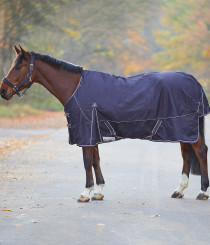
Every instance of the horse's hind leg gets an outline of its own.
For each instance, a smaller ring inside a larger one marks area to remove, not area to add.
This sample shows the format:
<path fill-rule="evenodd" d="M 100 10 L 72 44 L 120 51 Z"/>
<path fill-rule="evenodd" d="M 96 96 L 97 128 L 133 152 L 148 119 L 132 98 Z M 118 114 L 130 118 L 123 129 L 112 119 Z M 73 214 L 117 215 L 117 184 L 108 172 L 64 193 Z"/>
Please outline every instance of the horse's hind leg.
<path fill-rule="evenodd" d="M 182 198 L 184 196 L 183 191 L 184 189 L 188 187 L 189 177 L 190 168 L 189 157 L 189 144 L 187 143 L 180 143 L 181 147 L 181 151 L 183 159 L 183 165 L 182 174 L 179 185 L 172 195 L 171 197 L 174 198 Z"/>
<path fill-rule="evenodd" d="M 105 183 L 101 170 L 100 165 L 100 159 L 99 155 L 98 146 L 94 147 L 93 164 L 94 169 L 96 178 L 96 188 L 94 193 L 94 197 L 93 195 L 92 200 L 103 200 L 104 196 L 102 193 L 102 190 Z"/>
<path fill-rule="evenodd" d="M 206 192 L 208 187 L 209 187 L 208 169 L 207 160 L 207 153 L 208 149 L 204 141 L 200 135 L 199 138 L 197 142 L 193 144 L 192 145 L 194 151 L 198 159 L 200 164 L 201 176 L 201 189 L 196 199 L 199 200 L 205 200 L 209 198 L 209 197 Z"/>

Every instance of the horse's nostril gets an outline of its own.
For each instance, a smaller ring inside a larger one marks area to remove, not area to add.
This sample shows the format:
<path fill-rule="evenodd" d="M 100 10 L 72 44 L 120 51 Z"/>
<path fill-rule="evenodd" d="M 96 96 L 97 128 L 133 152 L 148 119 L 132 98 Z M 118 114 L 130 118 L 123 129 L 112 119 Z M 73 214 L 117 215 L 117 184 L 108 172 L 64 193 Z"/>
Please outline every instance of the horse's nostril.
<path fill-rule="evenodd" d="M 2 96 L 5 95 L 6 91 L 3 87 L 1 90 L 1 94 Z"/>

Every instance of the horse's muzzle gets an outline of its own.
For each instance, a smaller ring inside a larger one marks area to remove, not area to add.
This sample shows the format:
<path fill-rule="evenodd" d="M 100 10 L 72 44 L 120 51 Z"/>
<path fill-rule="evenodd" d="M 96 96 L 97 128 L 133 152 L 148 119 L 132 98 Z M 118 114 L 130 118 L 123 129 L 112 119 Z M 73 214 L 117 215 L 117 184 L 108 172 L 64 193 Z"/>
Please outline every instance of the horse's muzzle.
<path fill-rule="evenodd" d="M 1 88 L 0 93 L 1 97 L 6 100 L 9 100 L 10 96 L 11 96 L 9 92 L 9 95 L 6 95 L 6 90 L 3 88 Z"/>

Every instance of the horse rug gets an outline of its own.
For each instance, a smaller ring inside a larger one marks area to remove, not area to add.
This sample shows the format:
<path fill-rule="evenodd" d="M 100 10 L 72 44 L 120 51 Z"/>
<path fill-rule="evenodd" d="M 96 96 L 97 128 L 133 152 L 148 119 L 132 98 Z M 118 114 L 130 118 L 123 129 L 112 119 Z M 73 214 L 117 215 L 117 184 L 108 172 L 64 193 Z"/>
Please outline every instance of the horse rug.
<path fill-rule="evenodd" d="M 147 73 L 129 77 L 123 77 L 95 71 L 83 70 L 80 81 L 76 90 L 65 105 L 64 110 L 67 117 L 69 136 L 69 143 L 83 147 L 88 146 L 95 146 L 98 144 L 127 138 L 136 139 L 144 139 L 153 141 L 168 142 L 178 142 L 193 143 L 197 141 L 199 136 L 199 118 L 209 113 L 209 105 L 202 87 L 194 77 L 186 73 L 169 71 Z"/>

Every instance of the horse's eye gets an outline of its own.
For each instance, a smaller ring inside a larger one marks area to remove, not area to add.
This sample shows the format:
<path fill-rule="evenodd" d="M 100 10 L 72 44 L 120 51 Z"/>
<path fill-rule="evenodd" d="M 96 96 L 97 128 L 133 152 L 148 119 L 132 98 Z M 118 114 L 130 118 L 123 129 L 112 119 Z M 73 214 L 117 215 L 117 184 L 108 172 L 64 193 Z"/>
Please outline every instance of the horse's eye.
<path fill-rule="evenodd" d="M 15 70 L 20 70 L 21 68 L 20 64 L 19 66 L 18 64 L 15 68 L 17 69 Z"/>

